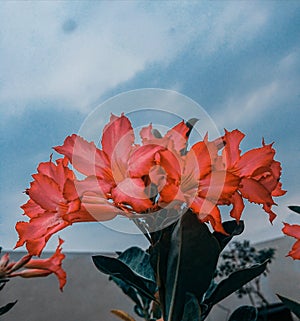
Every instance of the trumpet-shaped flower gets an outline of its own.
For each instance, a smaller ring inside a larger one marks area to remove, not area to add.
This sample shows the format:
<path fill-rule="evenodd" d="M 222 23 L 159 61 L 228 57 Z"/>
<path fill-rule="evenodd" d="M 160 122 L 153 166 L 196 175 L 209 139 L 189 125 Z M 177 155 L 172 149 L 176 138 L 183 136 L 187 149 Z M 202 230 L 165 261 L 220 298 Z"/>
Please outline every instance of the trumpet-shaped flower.
<path fill-rule="evenodd" d="M 22 246 L 25 242 L 29 254 L 34 255 L 40 255 L 47 242 L 52 235 L 57 232 L 76 222 L 87 222 L 96 221 L 96 218 L 89 213 L 100 207 L 102 215 L 97 220 L 105 220 L 110 219 L 117 215 L 117 210 L 104 198 L 94 196 L 89 198 L 85 194 L 82 189 L 89 191 L 94 189 L 95 182 L 90 180 L 85 180 L 80 182 L 76 182 L 74 173 L 67 167 L 68 163 L 67 159 L 57 159 L 56 164 L 51 161 L 38 165 L 38 173 L 33 175 L 34 180 L 26 191 L 30 198 L 28 202 L 22 206 L 25 215 L 30 218 L 30 222 L 17 222 L 16 227 L 19 237 L 16 247 Z M 74 188 L 77 183 L 78 189 Z"/>
<path fill-rule="evenodd" d="M 251 202 L 262 204 L 264 210 L 268 213 L 270 222 L 271 222 L 275 219 L 276 215 L 271 209 L 272 205 L 276 205 L 273 199 L 274 196 L 280 196 L 285 194 L 285 191 L 281 189 L 281 184 L 279 181 L 281 174 L 281 167 L 279 162 L 274 160 L 275 151 L 272 146 L 272 144 L 266 145 L 263 140 L 262 147 L 251 150 L 241 155 L 241 151 L 239 148 L 240 143 L 245 136 L 244 134 L 237 130 L 231 132 L 225 131 L 224 140 L 225 146 L 222 153 L 222 164 L 226 169 L 228 171 L 240 178 L 240 183 L 238 189 L 233 195 L 231 201 L 233 208 L 231 212 L 231 216 L 239 220 L 241 216 L 244 206 L 242 198 L 245 198 Z"/>
<path fill-rule="evenodd" d="M 44 259 L 32 259 L 32 255 L 28 254 L 22 257 L 19 261 L 15 262 L 10 262 L 8 253 L 3 255 L 0 260 L 0 278 L 10 278 L 19 276 L 25 278 L 39 277 L 43 277 L 47 276 L 51 274 L 55 274 L 59 281 L 61 291 L 66 283 L 66 273 L 62 267 L 62 262 L 65 257 L 65 255 L 61 253 L 61 247 L 63 240 L 59 238 L 59 244 L 54 254 L 50 258 Z"/>

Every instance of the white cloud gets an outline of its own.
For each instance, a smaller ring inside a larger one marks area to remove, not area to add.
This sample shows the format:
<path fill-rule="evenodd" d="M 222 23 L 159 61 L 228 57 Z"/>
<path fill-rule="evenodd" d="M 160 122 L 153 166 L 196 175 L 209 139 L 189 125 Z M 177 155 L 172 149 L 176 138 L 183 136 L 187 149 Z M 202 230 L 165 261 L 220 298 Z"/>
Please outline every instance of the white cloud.
<path fill-rule="evenodd" d="M 0 88 L 0 102 L 2 106 L 10 106 L 4 112 L 18 112 L 27 105 L 37 100 L 46 99 L 83 111 L 92 106 L 104 92 L 133 77 L 152 63 L 167 64 L 195 38 L 203 54 L 209 54 L 225 44 L 229 48 L 240 46 L 245 34 L 251 40 L 266 21 L 266 13 L 255 5 L 218 5 L 210 7 L 207 3 L 188 5 L 184 3 L 166 3 L 142 4 L 138 2 L 80 2 L 73 4 L 66 2 L 5 2 L 1 4 L 0 21 L 1 31 L 0 54 L 1 65 Z"/>
<path fill-rule="evenodd" d="M 207 29 L 208 36 L 205 40 L 205 45 L 204 52 L 213 53 L 217 51 L 221 48 L 227 48 L 233 50 L 238 46 L 245 46 L 254 38 L 268 20 L 268 10 L 259 4 L 254 2 L 228 2 L 222 11 L 208 25 L 208 31 Z"/>
<path fill-rule="evenodd" d="M 223 109 L 219 109 L 218 114 L 213 117 L 216 121 L 221 127 L 235 126 L 237 125 L 241 126 L 241 124 L 248 123 L 252 120 L 255 119 L 258 113 L 262 114 L 266 109 L 272 106 L 272 103 L 277 97 L 279 85 L 277 81 L 271 81 L 270 83 L 253 89 L 244 95 L 239 94 L 231 96 L 228 99 L 223 105 Z"/>
<path fill-rule="evenodd" d="M 297 70 L 300 64 L 300 51 L 297 47 L 294 51 L 290 52 L 274 62 L 270 68 L 266 67 L 265 71 L 270 75 L 265 82 L 252 85 L 247 92 L 241 93 L 239 89 L 235 92 L 231 94 L 218 110 L 217 114 L 213 115 L 213 120 L 214 118 L 220 127 L 233 127 L 239 125 L 249 124 L 253 121 L 257 121 L 257 115 L 263 118 L 264 113 L 279 106 L 283 108 L 287 108 L 286 104 L 288 100 L 299 95 L 299 84 Z M 247 73 L 247 70 L 241 70 L 240 74 L 241 80 L 244 80 L 245 73 Z M 259 71 L 252 71 L 255 75 L 255 72 L 259 75 Z M 259 65 L 254 68 L 260 68 Z"/>
<path fill-rule="evenodd" d="M 0 55 L 2 67 L 1 74 L 0 98 L 2 102 L 29 102 L 36 99 L 47 98 L 59 100 L 80 109 L 90 105 L 100 97 L 102 93 L 118 84 L 131 78 L 138 72 L 144 69 L 147 64 L 172 58 L 184 46 L 186 34 L 180 32 L 174 37 L 170 36 L 170 29 L 175 22 L 166 13 L 162 14 L 157 11 L 150 13 L 137 3 L 101 3 L 90 9 L 87 20 L 72 7 L 68 8 L 65 3 L 57 2 L 19 2 L 2 4 L 2 10 L 0 15 L 2 40 L 0 44 Z M 70 15 L 75 24 L 72 32 L 67 33 L 63 32 L 63 24 Z"/>

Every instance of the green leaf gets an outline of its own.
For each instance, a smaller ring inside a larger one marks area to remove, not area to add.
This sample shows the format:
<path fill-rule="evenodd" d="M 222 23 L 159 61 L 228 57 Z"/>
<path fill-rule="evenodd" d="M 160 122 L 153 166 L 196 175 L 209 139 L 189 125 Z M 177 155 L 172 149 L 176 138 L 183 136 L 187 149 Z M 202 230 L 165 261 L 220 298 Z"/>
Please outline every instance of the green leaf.
<path fill-rule="evenodd" d="M 174 223 L 161 230 L 160 236 L 158 240 L 154 245 L 149 248 L 150 257 L 150 261 L 154 271 L 156 275 L 157 284 L 159 289 L 160 305 L 164 316 L 166 315 L 165 298 L 166 288 L 167 268 L 168 256 L 170 245 L 172 234 L 176 223 Z"/>
<path fill-rule="evenodd" d="M 146 279 L 141 276 L 133 271 L 130 267 L 123 262 L 118 259 L 110 257 L 102 256 L 103 255 L 92 256 L 93 261 L 95 265 L 100 271 L 104 273 L 120 279 L 137 289 L 140 293 L 151 300 L 155 300 L 153 293 L 146 284 L 152 282 Z"/>
<path fill-rule="evenodd" d="M 120 279 L 113 276 L 110 276 L 110 278 L 116 285 L 120 287 L 124 294 L 125 294 L 129 297 L 140 307 L 141 307 L 141 303 L 139 298 L 137 294 L 137 290 L 133 287 L 127 283 Z"/>
<path fill-rule="evenodd" d="M 206 299 L 203 303 L 207 304 L 211 306 L 214 305 L 236 291 L 244 285 L 252 280 L 258 276 L 265 271 L 268 261 L 268 260 L 263 263 L 255 266 L 238 271 L 234 272 L 227 278 L 221 281 L 213 292 L 210 297 Z"/>
<path fill-rule="evenodd" d="M 300 214 L 300 206 L 291 205 L 293 206 L 288 206 L 289 209 L 299 214 Z"/>
<path fill-rule="evenodd" d="M 135 305 L 134 307 L 134 311 L 139 317 L 144 318 L 145 318 L 145 314 L 143 308 L 139 305 Z"/>
<path fill-rule="evenodd" d="M 224 230 L 229 234 L 227 235 L 223 234 L 219 232 L 214 232 L 213 234 L 216 238 L 218 241 L 222 251 L 234 236 L 239 235 L 244 231 L 244 222 L 240 220 L 238 224 L 236 220 L 230 220 L 232 221 L 227 221 L 222 223 Z"/>
<path fill-rule="evenodd" d="M 199 303 L 197 298 L 193 294 L 189 293 L 187 293 L 186 296 L 186 300 L 183 313 L 182 321 L 200 321 L 201 319 L 201 315 Z"/>
<path fill-rule="evenodd" d="M 177 223 L 172 233 L 167 262 L 167 268 L 165 288 L 165 314 L 164 319 L 167 321 L 181 321 L 184 309 L 185 298 L 187 293 L 192 293 L 200 301 L 207 290 L 213 277 L 220 251 L 220 248 L 217 240 L 211 233 L 205 223 L 201 223 L 190 209 L 182 217 Z"/>
<path fill-rule="evenodd" d="M 150 255 L 141 249 L 137 247 L 132 247 L 123 252 L 119 252 L 118 255 L 119 255 L 117 259 L 125 264 L 134 272 L 139 276 L 143 278 L 145 283 L 151 294 L 155 295 L 154 294 L 157 290 L 155 279 L 154 272 L 150 263 Z M 128 283 L 128 282 L 114 276 L 110 276 L 110 279 L 116 283 L 128 297 L 129 297 L 136 303 L 135 307 L 135 311 L 140 317 L 145 318 L 145 303 L 147 307 L 152 300 L 151 300 L 142 293 L 138 291 L 135 287 Z M 142 297 L 142 302 L 141 299 L 141 295 Z"/>
<path fill-rule="evenodd" d="M 119 255 L 118 260 L 122 261 L 124 263 L 128 266 L 137 274 L 141 276 L 146 279 L 155 283 L 156 282 L 154 272 L 152 267 L 150 263 L 150 256 L 148 253 L 141 249 L 137 247 L 131 247 Z"/>
<path fill-rule="evenodd" d="M 278 298 L 283 302 L 286 307 L 290 310 L 299 318 L 300 318 L 300 303 L 294 301 L 278 294 L 277 293 Z"/>
<path fill-rule="evenodd" d="M 258 316 L 257 310 L 255 307 L 251 306 L 241 306 L 232 313 L 228 321 L 256 321 L 257 319 L 257 314 Z"/>
<path fill-rule="evenodd" d="M 0 309 L 0 315 L 2 315 L 8 312 L 17 302 L 17 299 L 16 301 L 9 303 L 4 306 L 3 305 Z"/>

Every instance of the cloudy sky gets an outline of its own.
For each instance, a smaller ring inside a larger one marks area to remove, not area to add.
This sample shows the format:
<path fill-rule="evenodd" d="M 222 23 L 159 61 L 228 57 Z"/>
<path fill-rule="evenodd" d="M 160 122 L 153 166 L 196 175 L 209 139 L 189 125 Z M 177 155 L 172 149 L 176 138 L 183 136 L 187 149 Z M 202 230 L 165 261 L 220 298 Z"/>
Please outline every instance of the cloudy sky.
<path fill-rule="evenodd" d="M 201 105 L 210 116 L 221 133 L 224 127 L 230 130 L 238 128 L 246 134 L 243 149 L 260 147 L 262 137 L 269 143 L 275 141 L 276 158 L 282 162 L 283 170 L 282 179 L 284 188 L 289 192 L 277 202 L 279 207 L 275 208 L 278 217 L 272 228 L 268 222 L 268 218 L 258 205 L 249 205 L 243 217 L 246 221 L 246 233 L 242 236 L 256 242 L 280 236 L 282 221 L 295 222 L 300 220 L 287 209 L 287 205 L 300 204 L 300 125 L 300 3 L 296 1 L 232 2 L 228 1 L 190 2 L 130 2 L 122 1 L 30 2 L 0 2 L 0 39 L 1 187 L 0 242 L 5 249 L 12 249 L 18 237 L 14 229 L 15 222 L 22 219 L 20 207 L 28 198 L 21 192 L 27 188 L 39 162 L 48 160 L 52 146 L 61 144 L 67 135 L 79 132 L 91 111 L 107 99 L 123 92 L 144 88 L 160 88 L 176 91 L 192 99 Z M 63 247 L 67 250 L 107 251 L 125 248 L 133 244 L 146 244 L 141 236 L 117 232 L 98 224 L 77 224 L 59 234 L 67 241 Z M 46 248 L 52 250 L 57 241 L 55 237 Z M 102 121 L 107 121 L 108 114 L 104 113 Z"/>

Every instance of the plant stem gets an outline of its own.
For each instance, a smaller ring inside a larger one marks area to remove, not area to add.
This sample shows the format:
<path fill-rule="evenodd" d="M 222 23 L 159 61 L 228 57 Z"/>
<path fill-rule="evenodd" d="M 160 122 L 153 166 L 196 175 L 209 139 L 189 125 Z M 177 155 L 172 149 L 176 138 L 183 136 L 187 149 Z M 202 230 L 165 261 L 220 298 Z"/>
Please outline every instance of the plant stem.
<path fill-rule="evenodd" d="M 140 222 L 138 218 L 133 218 L 133 221 L 143 234 L 146 237 L 150 244 L 152 244 L 152 242 L 151 237 L 150 237 L 148 232 L 144 225 L 143 226 L 142 222 Z"/>
<path fill-rule="evenodd" d="M 253 306 L 255 306 L 255 302 L 251 294 L 251 292 L 249 288 L 246 288 L 247 294 L 249 298 L 252 305 Z"/>
<path fill-rule="evenodd" d="M 265 298 L 261 292 L 260 285 L 260 278 L 257 278 L 255 281 L 256 287 L 255 294 L 262 300 L 263 304 L 268 305 L 269 305 L 269 303 Z"/>

